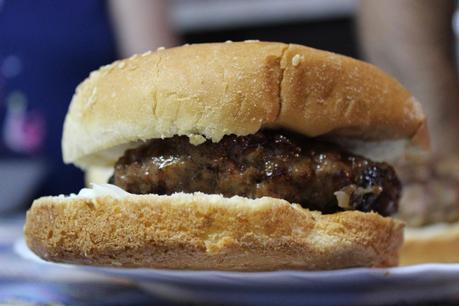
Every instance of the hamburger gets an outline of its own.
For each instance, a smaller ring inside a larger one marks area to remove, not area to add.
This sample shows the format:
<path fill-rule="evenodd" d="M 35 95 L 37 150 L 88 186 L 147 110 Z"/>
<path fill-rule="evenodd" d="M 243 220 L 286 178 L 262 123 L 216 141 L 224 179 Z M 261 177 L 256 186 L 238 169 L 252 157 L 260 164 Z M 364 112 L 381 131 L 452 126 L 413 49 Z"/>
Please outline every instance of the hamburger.
<path fill-rule="evenodd" d="M 404 265 L 432 262 L 439 262 L 448 263 L 459 262 L 459 159 L 452 156 L 429 156 L 428 158 L 420 160 L 414 163 L 403 163 L 397 167 L 400 179 L 404 185 L 404 191 L 400 201 L 401 205 L 397 216 L 406 223 L 405 236 L 405 242 L 401 252 L 400 263 Z"/>
<path fill-rule="evenodd" d="M 248 41 L 190 45 L 138 55 L 101 68 L 93 73 L 77 88 L 65 120 L 62 144 L 64 161 L 85 169 L 112 169 L 105 183 L 81 190 L 78 194 L 38 198 L 27 213 L 24 236 L 30 249 L 45 260 L 79 264 L 153 268 L 258 271 L 285 269 L 334 269 L 352 267 L 383 267 L 396 265 L 403 240 L 403 223 L 389 216 L 397 212 L 401 186 L 393 167 L 377 159 L 403 153 L 406 146 L 412 149 L 426 145 L 425 118 L 419 104 L 398 82 L 372 65 L 347 57 L 294 44 Z"/>

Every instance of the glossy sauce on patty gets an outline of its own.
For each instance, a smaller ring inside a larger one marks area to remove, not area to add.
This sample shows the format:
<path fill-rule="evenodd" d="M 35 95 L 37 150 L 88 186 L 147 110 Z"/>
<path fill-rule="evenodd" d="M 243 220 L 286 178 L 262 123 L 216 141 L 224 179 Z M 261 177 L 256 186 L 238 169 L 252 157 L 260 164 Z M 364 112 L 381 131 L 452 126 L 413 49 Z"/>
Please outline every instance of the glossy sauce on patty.
<path fill-rule="evenodd" d="M 353 209 L 366 212 L 375 211 L 387 217 L 397 211 L 401 189 L 401 185 L 392 167 L 385 163 L 373 162 L 365 158 L 348 153 L 337 146 L 285 131 L 265 130 L 249 136 L 226 136 L 218 143 L 206 142 L 197 146 L 190 144 L 186 136 L 176 136 L 172 138 L 152 140 L 137 148 L 126 151 L 116 164 L 111 182 L 131 193 L 140 194 L 152 193 L 161 194 L 171 194 L 175 192 L 194 192 L 198 191 L 210 194 L 237 195 L 252 198 L 267 196 L 284 199 L 292 203 L 297 203 L 307 208 L 325 213 L 332 213 L 346 209 Z M 345 195 L 346 203 L 338 203 L 336 195 L 337 190 Z"/>

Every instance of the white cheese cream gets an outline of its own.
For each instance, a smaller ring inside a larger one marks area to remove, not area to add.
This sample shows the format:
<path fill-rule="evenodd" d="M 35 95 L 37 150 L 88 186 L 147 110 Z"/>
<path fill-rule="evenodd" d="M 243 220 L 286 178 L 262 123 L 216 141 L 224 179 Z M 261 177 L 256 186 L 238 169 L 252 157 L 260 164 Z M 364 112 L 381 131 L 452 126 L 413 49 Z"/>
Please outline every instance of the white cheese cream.
<path fill-rule="evenodd" d="M 76 194 L 70 194 L 69 196 L 61 195 L 58 197 L 68 197 L 72 198 L 76 197 L 87 198 L 94 198 L 106 196 L 110 196 L 117 199 L 125 197 L 132 194 L 128 192 L 115 185 L 109 184 L 96 184 L 92 183 L 90 188 L 83 188 Z"/>

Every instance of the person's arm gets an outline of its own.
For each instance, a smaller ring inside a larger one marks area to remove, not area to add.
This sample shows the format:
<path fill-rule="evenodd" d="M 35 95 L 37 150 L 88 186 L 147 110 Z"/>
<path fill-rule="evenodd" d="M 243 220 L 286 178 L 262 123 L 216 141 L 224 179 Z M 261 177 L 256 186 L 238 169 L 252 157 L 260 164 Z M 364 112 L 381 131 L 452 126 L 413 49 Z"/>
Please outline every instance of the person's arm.
<path fill-rule="evenodd" d="M 162 46 L 167 47 L 174 46 L 178 40 L 175 32 L 171 27 L 168 16 L 168 5 L 167 1 L 155 0 L 138 0 L 134 1 L 118 0 L 109 0 L 110 13 L 112 17 L 115 33 L 118 43 L 119 52 L 121 57 L 127 57 L 133 54 L 155 49 Z"/>
<path fill-rule="evenodd" d="M 358 15 L 358 29 L 363 52 L 367 59 L 393 75 L 409 88 L 422 104 L 428 116 L 432 139 L 433 149 L 438 152 L 448 153 L 452 151 L 459 153 L 459 85 L 458 76 L 454 59 L 454 40 L 452 28 L 452 17 L 454 10 L 454 1 L 448 0 L 361 0 Z"/>

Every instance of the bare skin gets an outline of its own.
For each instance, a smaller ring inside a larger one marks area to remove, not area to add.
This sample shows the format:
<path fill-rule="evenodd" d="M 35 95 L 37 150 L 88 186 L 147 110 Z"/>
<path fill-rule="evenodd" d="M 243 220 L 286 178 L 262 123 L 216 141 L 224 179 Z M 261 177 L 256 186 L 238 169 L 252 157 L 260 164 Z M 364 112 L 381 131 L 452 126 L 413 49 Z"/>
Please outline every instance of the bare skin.
<path fill-rule="evenodd" d="M 459 87 L 457 68 L 454 55 L 454 39 L 451 23 L 454 10 L 454 1 L 448 0 L 361 0 L 358 17 L 358 28 L 363 50 L 367 59 L 393 75 L 409 88 L 422 104 L 427 115 L 432 141 L 433 154 L 422 160 L 400 164 L 397 171 L 403 183 L 403 194 L 400 202 L 399 217 L 412 226 L 420 226 L 428 224 L 446 222 L 453 223 L 459 221 Z"/>
<path fill-rule="evenodd" d="M 454 1 L 448 0 L 387 0 L 383 1 L 375 0 L 362 0 L 359 7 L 358 18 L 358 29 L 364 54 L 367 59 L 394 76 L 410 89 L 422 104 L 427 115 L 432 138 L 432 148 L 435 153 L 444 154 L 453 153 L 459 156 L 459 84 L 454 55 L 454 40 L 451 22 L 454 10 Z"/>
<path fill-rule="evenodd" d="M 109 0 L 109 7 L 118 44 L 119 53 L 121 58 L 127 57 L 137 53 L 141 53 L 150 50 L 154 50 L 160 47 L 171 47 L 177 44 L 178 40 L 177 36 L 170 23 L 168 16 L 168 1 L 160 0 L 138 0 L 134 1 L 118 0 Z"/>

